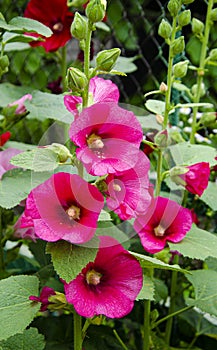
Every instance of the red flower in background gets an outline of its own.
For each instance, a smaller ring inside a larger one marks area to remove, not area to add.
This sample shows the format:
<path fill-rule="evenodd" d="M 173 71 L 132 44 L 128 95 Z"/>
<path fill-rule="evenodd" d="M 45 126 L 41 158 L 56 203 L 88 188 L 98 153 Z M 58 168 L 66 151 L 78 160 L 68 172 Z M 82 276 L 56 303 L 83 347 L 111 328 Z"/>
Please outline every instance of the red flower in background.
<path fill-rule="evenodd" d="M 6 131 L 6 132 L 0 135 L 0 146 L 2 146 L 10 139 L 11 135 L 12 134 L 8 131 Z"/>
<path fill-rule="evenodd" d="M 53 288 L 51 288 L 46 286 L 42 288 L 41 292 L 39 297 L 35 296 L 31 296 L 30 295 L 29 300 L 42 303 L 41 304 L 40 312 L 46 311 L 49 304 L 49 297 L 56 294 Z"/>
<path fill-rule="evenodd" d="M 185 167 L 189 170 L 184 174 L 180 174 L 179 176 L 185 183 L 185 185 L 183 184 L 188 191 L 194 194 L 201 196 L 208 185 L 208 182 L 210 174 L 210 168 L 209 163 L 205 162 L 201 162 Z"/>
<path fill-rule="evenodd" d="M 43 46 L 47 52 L 54 51 L 61 47 L 65 45 L 67 41 L 71 39 L 70 27 L 72 22 L 73 13 L 68 10 L 67 0 L 30 0 L 24 13 L 24 16 L 38 21 L 46 25 L 53 31 L 53 35 L 45 39 L 45 41 L 31 43 L 31 46 Z M 34 36 L 39 37 L 41 36 L 35 33 L 30 34 Z"/>

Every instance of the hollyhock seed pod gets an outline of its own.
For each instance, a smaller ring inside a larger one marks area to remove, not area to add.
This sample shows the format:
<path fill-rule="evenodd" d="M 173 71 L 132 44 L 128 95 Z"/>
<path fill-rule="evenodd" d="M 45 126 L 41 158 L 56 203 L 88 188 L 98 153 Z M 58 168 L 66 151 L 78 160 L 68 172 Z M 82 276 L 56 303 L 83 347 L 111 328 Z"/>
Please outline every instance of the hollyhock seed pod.
<path fill-rule="evenodd" d="M 202 34 L 204 30 L 204 23 L 201 21 L 195 18 L 193 18 L 192 21 L 192 32 L 197 35 L 200 34 Z"/>
<path fill-rule="evenodd" d="M 87 31 L 87 20 L 77 12 L 76 11 L 74 18 L 74 19 L 71 26 L 71 32 L 72 36 L 79 40 L 79 41 L 85 39 Z"/>
<path fill-rule="evenodd" d="M 171 48 L 173 57 L 180 53 L 184 51 L 185 47 L 185 45 L 184 36 L 180 36 L 179 38 L 175 39 L 173 43 L 171 44 Z"/>
<path fill-rule="evenodd" d="M 217 21 L 217 8 L 213 8 L 215 9 L 212 9 L 210 18 L 212 22 L 213 21 Z"/>
<path fill-rule="evenodd" d="M 187 60 L 185 61 L 176 63 L 173 67 L 173 73 L 175 78 L 183 78 L 187 73 L 188 67 L 188 63 L 189 61 Z"/>
<path fill-rule="evenodd" d="M 182 12 L 181 13 L 178 18 L 178 23 L 180 27 L 182 27 L 188 25 L 191 21 L 191 11 L 189 10 L 185 10 Z"/>
<path fill-rule="evenodd" d="M 105 1 L 97 0 L 90 0 L 86 8 L 86 15 L 91 22 L 94 23 L 102 21 L 105 16 L 106 12 L 104 11 L 106 10 Z"/>
<path fill-rule="evenodd" d="M 173 17 L 177 16 L 181 8 L 181 1 L 179 0 L 170 0 L 167 6 L 167 7 L 169 11 L 171 16 Z"/>
<path fill-rule="evenodd" d="M 158 34 L 165 39 L 169 39 L 171 35 L 172 29 L 172 28 L 169 22 L 164 19 L 162 19 L 159 26 L 158 30 Z"/>
<path fill-rule="evenodd" d="M 98 53 L 96 57 L 96 68 L 103 71 L 110 72 L 115 65 L 117 60 L 120 55 L 121 51 L 119 48 L 115 48 L 108 50 L 104 50 Z"/>
<path fill-rule="evenodd" d="M 209 54 L 209 58 L 212 60 L 217 61 L 217 47 L 216 49 L 212 49 Z"/>
<path fill-rule="evenodd" d="M 86 75 L 79 69 L 72 67 L 70 67 L 67 72 L 67 74 L 66 78 L 68 87 L 74 92 L 79 92 L 83 91 L 88 82 L 87 79 Z"/>

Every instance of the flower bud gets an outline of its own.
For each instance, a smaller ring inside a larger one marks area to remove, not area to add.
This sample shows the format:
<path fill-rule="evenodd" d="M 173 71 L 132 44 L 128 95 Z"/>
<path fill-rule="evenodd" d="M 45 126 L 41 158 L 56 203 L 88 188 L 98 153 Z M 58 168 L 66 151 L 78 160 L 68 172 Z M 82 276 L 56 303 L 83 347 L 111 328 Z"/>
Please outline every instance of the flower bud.
<path fill-rule="evenodd" d="M 76 68 L 72 67 L 70 67 L 67 72 L 66 80 L 69 88 L 70 89 L 74 92 L 79 92 L 83 91 L 88 82 L 86 75 L 83 72 Z"/>
<path fill-rule="evenodd" d="M 61 163 L 65 163 L 67 159 L 71 156 L 70 151 L 69 152 L 68 148 L 61 144 L 57 143 L 52 143 L 52 144 L 46 147 L 47 148 L 51 150 L 56 154 L 57 154 L 59 162 Z"/>
<path fill-rule="evenodd" d="M 169 39 L 171 35 L 172 29 L 172 28 L 169 22 L 164 19 L 162 19 L 162 21 L 160 23 L 158 30 L 158 34 L 165 39 Z"/>
<path fill-rule="evenodd" d="M 180 62 L 174 65 L 173 68 L 173 73 L 175 78 L 181 78 L 185 76 L 187 72 L 188 66 L 188 60 L 185 61 L 181 62 Z"/>
<path fill-rule="evenodd" d="M 180 36 L 179 38 L 175 39 L 173 43 L 171 44 L 171 48 L 173 57 L 180 53 L 184 51 L 185 47 L 185 45 L 184 36 Z"/>
<path fill-rule="evenodd" d="M 213 49 L 212 49 L 209 54 L 209 58 L 214 61 L 217 61 L 217 48 Z"/>
<path fill-rule="evenodd" d="M 182 12 L 181 13 L 178 18 L 178 22 L 179 26 L 183 27 L 184 26 L 188 25 L 191 21 L 191 11 L 189 10 L 185 10 Z"/>
<path fill-rule="evenodd" d="M 154 142 L 159 148 L 163 148 L 167 147 L 168 143 L 168 133 L 166 129 L 164 130 L 163 130 L 157 133 L 154 138 Z"/>
<path fill-rule="evenodd" d="M 181 1 L 183 5 L 187 5 L 192 3 L 195 1 L 193 0 L 183 0 Z"/>
<path fill-rule="evenodd" d="M 215 112 L 212 112 L 208 113 L 204 113 L 201 118 L 200 120 L 200 124 L 201 122 L 204 126 L 209 127 L 210 125 L 211 124 L 215 122 L 216 120 L 216 116 Z"/>
<path fill-rule="evenodd" d="M 217 8 L 213 8 L 215 9 L 212 9 L 210 19 L 213 21 L 217 21 Z"/>
<path fill-rule="evenodd" d="M 200 90 L 200 97 L 203 97 L 206 93 L 206 91 L 204 83 L 201 83 Z M 193 94 L 195 97 L 197 93 L 198 85 L 196 84 L 194 84 L 191 89 L 192 94 Z"/>
<path fill-rule="evenodd" d="M 0 57 L 0 76 L 8 71 L 9 64 L 9 60 L 7 55 L 2 55 L 4 56 Z"/>
<path fill-rule="evenodd" d="M 177 16 L 181 8 L 181 1 L 179 0 L 170 0 L 167 6 L 167 7 L 169 11 L 171 16 L 173 17 Z"/>
<path fill-rule="evenodd" d="M 168 86 L 163 82 L 161 82 L 159 90 L 163 93 L 164 93 L 168 91 Z"/>
<path fill-rule="evenodd" d="M 96 68 L 103 71 L 110 72 L 115 65 L 117 60 L 120 55 L 121 51 L 119 48 L 115 48 L 108 50 L 104 50 L 98 53 L 96 57 Z"/>
<path fill-rule="evenodd" d="M 193 18 L 192 21 L 192 32 L 195 34 L 202 34 L 204 30 L 204 23 L 201 21 L 195 18 Z"/>
<path fill-rule="evenodd" d="M 76 39 L 81 40 L 85 39 L 86 38 L 87 28 L 87 20 L 77 12 L 76 11 L 74 18 L 74 19 L 71 26 L 71 33 Z"/>
<path fill-rule="evenodd" d="M 105 16 L 106 4 L 106 2 L 101 0 L 91 0 L 88 4 L 86 8 L 86 15 L 91 22 L 94 23 L 102 21 Z"/>
<path fill-rule="evenodd" d="M 158 114 L 156 114 L 156 120 L 158 124 L 163 124 L 164 118 L 162 115 Z"/>

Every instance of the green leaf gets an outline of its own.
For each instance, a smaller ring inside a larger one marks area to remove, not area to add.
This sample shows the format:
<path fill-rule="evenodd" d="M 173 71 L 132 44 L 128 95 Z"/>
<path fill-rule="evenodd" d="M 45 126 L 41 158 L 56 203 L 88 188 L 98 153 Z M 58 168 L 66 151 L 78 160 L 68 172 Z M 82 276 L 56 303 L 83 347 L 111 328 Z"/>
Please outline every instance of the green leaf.
<path fill-rule="evenodd" d="M 157 130 L 161 130 L 162 128 L 162 127 L 158 122 L 157 124 L 156 116 L 152 114 L 151 115 L 143 116 L 138 116 L 136 117 L 140 123 L 143 129 L 148 130 L 152 129 Z"/>
<path fill-rule="evenodd" d="M 27 32 L 35 32 L 40 35 L 42 35 L 46 37 L 50 37 L 53 33 L 50 28 L 39 22 L 39 21 L 28 18 L 18 16 L 13 18 L 9 21 L 9 25 L 16 27 L 19 30 Z"/>
<path fill-rule="evenodd" d="M 34 41 L 37 41 L 41 39 L 39 38 L 37 38 L 29 35 L 19 34 L 12 34 L 14 35 L 10 35 L 10 37 L 7 37 L 9 38 L 5 40 L 6 45 L 10 43 L 14 43 L 18 42 L 27 43 Z"/>
<path fill-rule="evenodd" d="M 5 106 L 10 103 L 15 101 L 22 97 L 22 96 L 26 94 L 31 93 L 32 88 L 25 86 L 16 86 L 12 84 L 8 83 L 4 83 L 0 84 L 0 106 L 4 107 Z"/>
<path fill-rule="evenodd" d="M 36 145 L 21 143 L 23 142 L 11 141 L 7 141 L 7 142 L 4 146 L 4 148 L 12 148 L 10 147 L 14 148 L 24 151 L 35 149 L 37 147 Z"/>
<path fill-rule="evenodd" d="M 183 269 L 181 269 L 179 265 L 171 265 L 167 264 L 160 260 L 152 257 L 140 254 L 130 251 L 129 252 L 139 261 L 142 268 L 154 268 L 170 270 L 186 273 L 188 273 L 188 271 Z"/>
<path fill-rule="evenodd" d="M 108 33 L 112 31 L 111 30 L 110 27 L 106 24 L 104 23 L 106 22 L 98 22 L 96 23 L 95 24 L 96 28 L 104 31 Z"/>
<path fill-rule="evenodd" d="M 101 210 L 98 220 L 101 221 L 111 221 L 112 220 L 110 214 L 104 210 Z"/>
<path fill-rule="evenodd" d="M 0 19 L 0 28 L 5 30 L 8 31 L 16 31 L 18 28 L 16 26 L 8 24 L 7 22 L 2 19 Z"/>
<path fill-rule="evenodd" d="M 160 279 L 154 278 L 154 285 L 155 289 L 154 298 L 156 302 L 159 302 L 166 299 L 168 295 L 168 288 L 164 281 Z"/>
<path fill-rule="evenodd" d="M 10 161 L 13 165 L 38 172 L 51 171 L 57 168 L 59 164 L 58 163 L 58 155 L 51 150 L 46 148 L 36 148 L 36 149 L 29 151 L 24 152 L 12 157 Z"/>
<path fill-rule="evenodd" d="M 141 290 L 136 299 L 137 300 L 154 300 L 154 283 L 152 279 L 148 276 L 147 275 L 143 275 L 143 285 Z"/>
<path fill-rule="evenodd" d="M 45 346 L 45 343 L 43 335 L 38 333 L 38 330 L 35 328 L 30 328 L 26 330 L 21 334 L 17 334 L 9 338 L 5 341 L 0 342 L 0 349 L 7 350 L 43 350 Z"/>
<path fill-rule="evenodd" d="M 60 241 L 53 243 L 48 243 L 47 246 L 46 252 L 51 254 L 53 264 L 55 269 L 59 276 L 63 279 L 68 283 L 72 280 L 76 278 L 76 277 L 87 264 L 94 261 L 97 253 L 98 249 L 85 247 L 80 245 L 79 246 L 71 244 L 65 241 Z"/>
<path fill-rule="evenodd" d="M 193 225 L 192 228 L 181 242 L 175 244 L 173 243 L 169 243 L 169 246 L 171 250 L 176 250 L 182 254 L 184 256 L 189 257 L 193 259 L 197 259 L 204 260 L 209 257 L 217 257 L 217 236 L 204 230 L 200 229 L 195 225 Z"/>
<path fill-rule="evenodd" d="M 40 304 L 32 303 L 29 299 L 29 295 L 38 295 L 39 280 L 34 276 L 28 276 L 20 275 L 18 276 L 12 276 L 6 279 L 0 280 L 0 315 L 1 313 L 0 322 L 0 340 L 4 340 L 11 336 L 22 332 L 30 323 L 33 319 L 40 308 Z"/>
<path fill-rule="evenodd" d="M 210 270 L 198 270 L 194 271 L 191 271 L 191 275 L 186 276 L 189 281 L 193 284 L 195 291 L 195 299 L 188 299 L 187 304 L 191 306 L 196 306 L 205 312 L 208 312 L 209 314 L 217 316 L 217 272 Z"/>
<path fill-rule="evenodd" d="M 209 181 L 208 186 L 201 197 L 199 198 L 208 205 L 212 210 L 217 211 L 217 183 L 215 182 L 210 182 Z"/>
<path fill-rule="evenodd" d="M 163 101 L 151 99 L 148 99 L 146 103 L 145 102 L 145 107 L 151 112 L 157 114 L 164 115 L 165 109 L 165 102 Z"/>
<path fill-rule="evenodd" d="M 189 91 L 190 89 L 185 85 L 181 83 L 174 82 L 173 84 L 173 88 L 179 91 Z"/>
<path fill-rule="evenodd" d="M 116 65 L 115 63 L 114 69 L 115 71 L 127 73 L 131 73 L 137 70 L 138 69 L 136 65 L 132 62 L 138 58 L 138 56 L 130 57 L 126 57 L 120 56 L 117 60 Z"/>
<path fill-rule="evenodd" d="M 183 142 L 178 144 L 170 146 L 166 149 L 169 151 L 172 158 L 176 165 L 191 165 L 200 162 L 209 162 L 211 166 L 216 164 L 215 158 L 216 156 L 216 152 L 215 148 L 209 146 L 203 145 L 191 145 L 191 144 L 187 142 Z"/>

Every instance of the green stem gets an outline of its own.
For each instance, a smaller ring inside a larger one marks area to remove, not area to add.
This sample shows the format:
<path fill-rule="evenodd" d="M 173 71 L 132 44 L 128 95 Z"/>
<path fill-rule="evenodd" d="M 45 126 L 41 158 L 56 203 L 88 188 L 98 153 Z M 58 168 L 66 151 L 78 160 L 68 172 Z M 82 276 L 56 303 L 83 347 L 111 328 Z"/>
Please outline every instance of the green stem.
<path fill-rule="evenodd" d="M 81 316 L 74 312 L 73 321 L 74 319 L 74 350 L 82 350 L 82 320 Z"/>
<path fill-rule="evenodd" d="M 168 315 L 174 314 L 175 306 L 175 298 L 176 294 L 177 278 L 178 272 L 176 271 L 172 271 L 171 283 L 170 298 L 170 304 L 169 311 Z M 172 331 L 173 317 L 169 317 L 167 321 L 165 335 L 165 341 L 169 346 L 170 342 L 171 333 Z M 174 258 L 174 264 L 178 264 L 179 257 L 177 254 Z"/>
<path fill-rule="evenodd" d="M 193 306 L 188 306 L 175 312 L 168 315 L 163 318 L 162 318 L 158 321 L 153 324 L 152 329 L 156 328 L 157 326 L 166 321 L 170 318 L 174 318 L 173 317 L 178 315 L 193 308 Z"/>
<path fill-rule="evenodd" d="M 128 350 L 128 349 L 118 334 L 117 331 L 113 329 L 113 332 L 116 338 L 117 339 L 124 350 Z"/>
<path fill-rule="evenodd" d="M 92 24 L 88 19 L 88 27 L 87 34 L 85 42 L 84 57 L 84 73 L 86 76 L 88 81 L 87 86 L 86 86 L 82 95 L 83 99 L 83 108 L 87 107 L 88 105 L 88 98 L 89 82 L 90 78 L 89 74 L 90 62 L 90 48 L 91 44 L 92 28 Z"/>
<path fill-rule="evenodd" d="M 169 52 L 168 64 L 167 77 L 167 90 L 165 94 L 165 111 L 164 116 L 163 127 L 165 130 L 168 124 L 170 108 L 171 107 L 170 102 L 171 98 L 172 82 L 172 77 L 173 59 L 174 57 L 172 52 L 171 45 L 170 43 Z M 172 25 L 171 42 L 172 44 L 175 39 L 177 29 L 176 26 L 177 21 L 177 17 L 173 17 Z"/>
<path fill-rule="evenodd" d="M 86 320 L 82 329 L 82 339 L 83 341 L 86 335 L 87 330 L 91 324 L 91 323 L 90 319 L 86 319 Z"/>
<path fill-rule="evenodd" d="M 3 237 L 2 222 L 2 209 L 0 206 L 0 273 L 4 271 L 4 252 L 3 247 L 4 249 L 3 242 Z"/>
<path fill-rule="evenodd" d="M 155 191 L 155 196 L 159 196 L 161 188 L 162 176 L 161 171 L 162 173 L 162 169 L 163 157 L 162 150 L 160 149 L 158 149 L 158 153 L 157 168 L 157 177 Z"/>
<path fill-rule="evenodd" d="M 66 77 L 67 67 L 67 55 L 66 46 L 64 46 L 62 47 L 61 64 L 61 69 L 62 83 L 62 87 L 64 93 L 67 89 Z"/>
<path fill-rule="evenodd" d="M 194 99 L 193 103 L 199 103 L 201 95 L 201 88 L 203 81 L 204 70 L 206 62 L 206 57 L 209 38 L 210 30 L 211 26 L 210 21 L 211 12 L 213 7 L 213 0 L 209 0 L 208 2 L 207 13 L 206 17 L 205 28 L 202 44 L 200 57 L 200 61 L 197 78 L 197 90 Z M 197 130 L 197 119 L 196 121 L 198 111 L 198 107 L 194 107 L 193 110 L 193 115 L 192 128 L 190 138 L 190 143 L 193 144 L 195 143 L 195 134 Z"/>
<path fill-rule="evenodd" d="M 149 350 L 150 348 L 150 319 L 151 305 L 151 301 L 149 300 L 144 300 L 144 331 L 143 346 L 143 350 Z"/>

